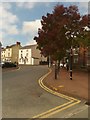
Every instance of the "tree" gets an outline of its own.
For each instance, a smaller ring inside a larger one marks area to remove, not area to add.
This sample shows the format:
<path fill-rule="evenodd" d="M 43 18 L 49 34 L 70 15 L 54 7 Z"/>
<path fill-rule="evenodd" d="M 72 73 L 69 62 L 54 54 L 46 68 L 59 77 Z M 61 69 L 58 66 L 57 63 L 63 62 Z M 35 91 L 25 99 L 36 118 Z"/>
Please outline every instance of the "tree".
<path fill-rule="evenodd" d="M 82 48 L 83 52 L 83 66 L 85 66 L 85 62 L 86 52 L 86 50 L 87 52 L 90 45 L 90 30 L 89 19 L 90 15 L 89 14 L 87 15 L 82 16 L 80 23 L 80 28 L 81 26 L 80 32 L 79 41 L 78 39 L 80 48 Z"/>
<path fill-rule="evenodd" d="M 77 6 L 73 6 L 65 7 L 62 5 L 56 5 L 53 10 L 52 14 L 48 13 L 47 14 L 46 16 L 42 16 L 41 25 L 42 23 L 42 28 L 40 29 L 38 29 L 38 37 L 36 36 L 34 37 L 34 41 L 35 39 L 38 45 L 38 47 L 41 51 L 41 52 L 44 56 L 48 56 L 50 55 L 53 60 L 58 61 L 59 61 L 60 64 L 60 61 L 65 55 L 66 50 L 69 49 L 70 49 L 71 45 L 72 45 L 76 46 L 75 45 L 79 44 L 77 40 L 78 36 L 80 36 L 80 29 L 82 25 L 80 24 L 81 22 L 81 17 L 79 11 L 78 13 L 78 8 Z"/>

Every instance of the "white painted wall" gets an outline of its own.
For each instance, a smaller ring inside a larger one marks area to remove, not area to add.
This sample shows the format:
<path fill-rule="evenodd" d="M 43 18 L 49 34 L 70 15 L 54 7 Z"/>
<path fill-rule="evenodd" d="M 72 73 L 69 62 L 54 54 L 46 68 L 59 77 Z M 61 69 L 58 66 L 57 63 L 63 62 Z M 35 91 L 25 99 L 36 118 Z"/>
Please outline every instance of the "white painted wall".
<path fill-rule="evenodd" d="M 32 58 L 31 61 L 32 61 L 32 65 L 34 65 L 34 58 Z"/>
<path fill-rule="evenodd" d="M 19 58 L 18 63 L 21 64 L 29 64 L 27 65 L 32 64 L 31 53 L 31 49 L 20 49 L 19 52 Z M 25 59 L 25 57 L 26 57 L 26 58 Z"/>

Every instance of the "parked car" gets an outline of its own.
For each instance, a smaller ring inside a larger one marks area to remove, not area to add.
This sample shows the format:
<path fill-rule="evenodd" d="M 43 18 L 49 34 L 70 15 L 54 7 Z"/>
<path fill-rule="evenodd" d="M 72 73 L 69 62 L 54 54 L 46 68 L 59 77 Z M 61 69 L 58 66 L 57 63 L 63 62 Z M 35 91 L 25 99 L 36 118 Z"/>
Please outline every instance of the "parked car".
<path fill-rule="evenodd" d="M 63 68 L 63 67 L 66 68 L 66 62 L 63 66 L 63 63 L 60 63 L 60 67 Z"/>
<path fill-rule="evenodd" d="M 0 62 L 0 67 L 2 67 L 4 63 L 5 62 Z"/>
<path fill-rule="evenodd" d="M 46 61 L 40 61 L 39 64 L 42 65 L 48 65 L 48 62 Z"/>
<path fill-rule="evenodd" d="M 2 68 L 5 68 L 16 67 L 17 65 L 11 62 L 4 62 L 6 63 L 2 64 Z"/>

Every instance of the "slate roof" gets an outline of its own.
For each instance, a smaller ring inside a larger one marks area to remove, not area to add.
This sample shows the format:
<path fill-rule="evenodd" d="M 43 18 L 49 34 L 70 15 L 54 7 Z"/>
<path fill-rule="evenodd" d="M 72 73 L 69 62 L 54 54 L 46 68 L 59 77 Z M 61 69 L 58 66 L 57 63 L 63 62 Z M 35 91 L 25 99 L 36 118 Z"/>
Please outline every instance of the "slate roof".
<path fill-rule="evenodd" d="M 14 44 L 10 46 L 6 46 L 6 48 L 11 48 L 17 44 Z"/>
<path fill-rule="evenodd" d="M 37 44 L 33 45 L 29 45 L 19 48 L 22 49 L 29 49 L 35 46 L 37 46 Z"/>

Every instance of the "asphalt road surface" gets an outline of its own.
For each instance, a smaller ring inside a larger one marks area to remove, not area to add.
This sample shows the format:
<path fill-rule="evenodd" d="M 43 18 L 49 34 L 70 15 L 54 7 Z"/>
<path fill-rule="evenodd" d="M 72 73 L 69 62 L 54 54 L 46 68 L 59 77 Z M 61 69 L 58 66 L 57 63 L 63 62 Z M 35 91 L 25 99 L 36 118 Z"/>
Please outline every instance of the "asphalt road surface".
<path fill-rule="evenodd" d="M 21 69 L 20 70 L 10 71 L 3 72 L 2 77 L 2 117 L 5 118 L 31 118 L 47 111 L 52 109 L 56 107 L 64 104 L 68 102 L 69 101 L 61 97 L 56 96 L 50 93 L 49 93 L 43 89 L 42 89 L 38 83 L 39 78 L 48 72 L 48 67 L 46 66 L 23 66 L 19 68 Z M 73 116 L 71 114 L 73 110 L 75 114 L 78 108 L 79 109 L 83 107 L 87 110 L 87 109 L 86 105 L 85 108 L 83 105 L 83 103 L 78 104 L 80 105 L 76 105 L 69 108 L 61 112 L 55 113 L 57 114 L 53 114 L 48 118 L 65 118 Z M 85 116 L 86 118 L 88 115 L 88 113 L 86 113 Z"/>

